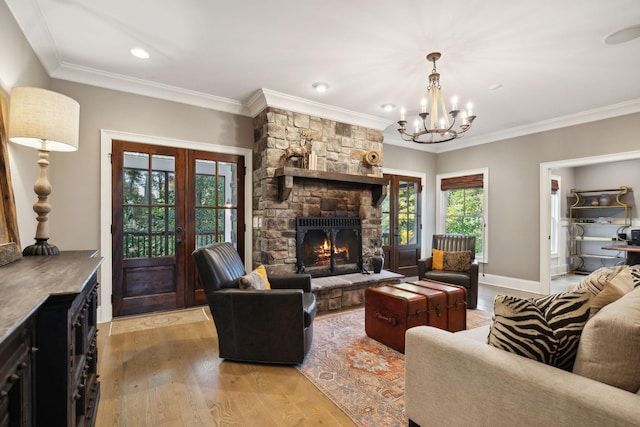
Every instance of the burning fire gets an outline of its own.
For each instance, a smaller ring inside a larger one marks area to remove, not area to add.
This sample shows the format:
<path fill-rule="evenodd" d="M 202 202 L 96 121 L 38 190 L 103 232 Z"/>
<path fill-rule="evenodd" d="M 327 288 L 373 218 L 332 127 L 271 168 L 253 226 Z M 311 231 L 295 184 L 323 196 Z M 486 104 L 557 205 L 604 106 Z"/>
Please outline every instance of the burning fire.
<path fill-rule="evenodd" d="M 310 261 L 309 265 L 314 265 L 318 266 L 323 265 L 328 265 L 331 260 L 331 243 L 326 237 L 322 243 L 314 247 L 307 248 L 306 253 L 306 263 Z M 334 247 L 334 259 L 336 263 L 344 264 L 345 263 L 351 262 L 350 249 L 347 244 L 339 247 L 338 246 Z"/>

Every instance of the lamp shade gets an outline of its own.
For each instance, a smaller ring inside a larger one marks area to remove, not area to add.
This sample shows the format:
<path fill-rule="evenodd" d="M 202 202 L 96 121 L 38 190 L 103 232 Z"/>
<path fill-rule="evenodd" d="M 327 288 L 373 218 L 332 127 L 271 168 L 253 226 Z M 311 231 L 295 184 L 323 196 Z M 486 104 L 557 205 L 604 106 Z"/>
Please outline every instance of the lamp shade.
<path fill-rule="evenodd" d="M 49 151 L 74 151 L 78 149 L 79 133 L 79 104 L 74 100 L 61 94 L 40 88 L 26 87 L 15 87 L 11 92 L 9 122 L 9 139 L 13 142 L 39 149 L 45 149 Z"/>

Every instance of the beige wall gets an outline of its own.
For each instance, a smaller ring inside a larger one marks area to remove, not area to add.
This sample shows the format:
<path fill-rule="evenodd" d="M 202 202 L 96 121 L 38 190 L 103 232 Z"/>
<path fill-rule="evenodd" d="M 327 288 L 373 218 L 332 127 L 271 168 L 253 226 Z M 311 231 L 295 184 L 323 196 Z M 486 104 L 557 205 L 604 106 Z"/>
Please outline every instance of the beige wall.
<path fill-rule="evenodd" d="M 534 281 L 539 281 L 540 256 L 539 251 L 540 227 L 540 163 L 640 150 L 637 136 L 640 131 L 640 113 L 526 136 L 439 154 L 437 162 L 437 173 L 446 173 L 481 168 L 489 168 L 489 232 L 487 237 L 491 259 L 486 266 L 486 273 Z"/>

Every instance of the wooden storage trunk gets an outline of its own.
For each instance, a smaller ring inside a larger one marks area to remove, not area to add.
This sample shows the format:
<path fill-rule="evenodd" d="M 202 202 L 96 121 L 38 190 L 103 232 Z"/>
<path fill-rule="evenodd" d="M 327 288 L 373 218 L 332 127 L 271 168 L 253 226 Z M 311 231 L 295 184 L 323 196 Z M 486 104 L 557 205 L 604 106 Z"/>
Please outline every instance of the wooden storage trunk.
<path fill-rule="evenodd" d="M 426 296 L 389 286 L 384 286 L 377 288 L 365 288 L 365 331 L 368 336 L 404 354 L 405 342 L 405 331 L 413 326 L 426 325 L 427 305 Z"/>
<path fill-rule="evenodd" d="M 467 301 L 466 294 L 466 289 L 462 287 L 449 285 L 444 283 L 428 280 L 419 280 L 421 281 L 409 282 L 410 283 L 422 287 L 428 288 L 444 292 L 447 298 L 446 309 L 446 315 L 447 323 L 446 330 L 453 332 L 464 330 L 466 330 Z"/>
<path fill-rule="evenodd" d="M 447 298 L 444 292 L 438 290 L 416 285 L 412 283 L 402 283 L 400 284 L 392 285 L 393 287 L 418 294 L 424 295 L 426 299 L 427 307 L 426 321 L 425 325 L 435 327 L 446 330 L 448 325 L 446 309 L 447 305 Z"/>

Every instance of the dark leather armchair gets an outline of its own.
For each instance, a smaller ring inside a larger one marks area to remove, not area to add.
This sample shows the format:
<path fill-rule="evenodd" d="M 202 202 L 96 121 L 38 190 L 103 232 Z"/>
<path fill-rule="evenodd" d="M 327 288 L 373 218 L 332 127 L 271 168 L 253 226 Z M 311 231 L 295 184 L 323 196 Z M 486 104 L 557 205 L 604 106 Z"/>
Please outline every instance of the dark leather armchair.
<path fill-rule="evenodd" d="M 292 273 L 287 275 L 268 277 L 271 286 L 271 290 L 244 290 L 238 288 L 238 279 L 246 273 L 243 262 L 231 243 L 219 243 L 197 249 L 193 254 L 199 277 L 204 288 L 218 336 L 219 356 L 225 359 L 250 362 L 289 364 L 299 364 L 303 361 L 310 348 L 313 335 L 313 323 L 316 313 L 316 297 L 311 292 L 311 280 L 309 275 Z"/>
<path fill-rule="evenodd" d="M 475 236 L 468 236 L 456 234 L 433 235 L 432 248 L 448 252 L 471 250 L 471 263 L 469 271 L 459 271 L 437 270 L 432 270 L 432 256 L 418 261 L 418 270 L 419 278 L 437 281 L 464 287 L 467 292 L 467 307 L 473 309 L 477 307 L 479 266 L 475 256 Z"/>

